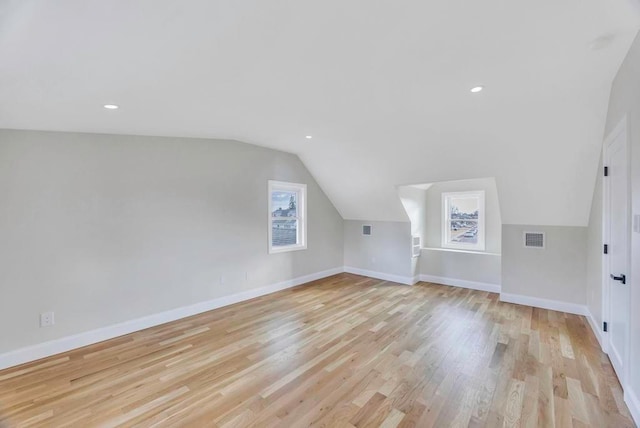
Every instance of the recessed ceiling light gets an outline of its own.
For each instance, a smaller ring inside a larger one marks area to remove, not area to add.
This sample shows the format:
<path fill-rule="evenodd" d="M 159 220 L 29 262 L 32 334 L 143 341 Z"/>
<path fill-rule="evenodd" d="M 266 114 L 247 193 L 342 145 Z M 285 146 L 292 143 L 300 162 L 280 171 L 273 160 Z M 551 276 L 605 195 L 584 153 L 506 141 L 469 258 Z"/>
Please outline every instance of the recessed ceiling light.
<path fill-rule="evenodd" d="M 480 92 L 485 88 L 482 86 L 477 86 L 470 89 L 472 90 L 469 90 L 473 93 L 476 93 Z"/>
<path fill-rule="evenodd" d="M 110 104 L 105 104 L 103 107 L 106 109 L 113 110 L 118 109 L 119 107 L 118 105 Z"/>
<path fill-rule="evenodd" d="M 311 135 L 307 135 L 306 138 L 307 139 L 312 139 L 312 136 Z"/>

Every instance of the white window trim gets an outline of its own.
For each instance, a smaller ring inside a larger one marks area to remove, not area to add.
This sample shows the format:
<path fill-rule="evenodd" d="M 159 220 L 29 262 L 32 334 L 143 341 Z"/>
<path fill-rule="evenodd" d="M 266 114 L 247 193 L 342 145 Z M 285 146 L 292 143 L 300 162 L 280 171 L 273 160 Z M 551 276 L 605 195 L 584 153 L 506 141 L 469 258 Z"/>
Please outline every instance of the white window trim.
<path fill-rule="evenodd" d="M 268 214 L 268 250 L 269 254 L 282 253 L 292 251 L 303 250 L 307 248 L 307 221 L 306 217 L 307 209 L 307 185 L 305 184 L 268 180 Z M 272 222 L 274 218 L 272 215 L 273 210 L 271 194 L 275 191 L 294 191 L 298 193 L 297 212 L 298 215 L 294 218 L 298 220 L 298 243 L 293 245 L 272 247 Z"/>
<path fill-rule="evenodd" d="M 466 192 L 442 192 L 442 226 L 441 230 L 442 240 L 442 248 L 459 249 L 485 252 L 485 234 L 486 230 L 485 213 L 485 191 L 468 191 Z M 447 238 L 449 223 L 449 199 L 452 197 L 460 198 L 469 197 L 475 197 L 479 198 L 479 213 L 477 222 L 478 226 L 478 244 L 464 243 L 459 243 L 447 242 Z"/>

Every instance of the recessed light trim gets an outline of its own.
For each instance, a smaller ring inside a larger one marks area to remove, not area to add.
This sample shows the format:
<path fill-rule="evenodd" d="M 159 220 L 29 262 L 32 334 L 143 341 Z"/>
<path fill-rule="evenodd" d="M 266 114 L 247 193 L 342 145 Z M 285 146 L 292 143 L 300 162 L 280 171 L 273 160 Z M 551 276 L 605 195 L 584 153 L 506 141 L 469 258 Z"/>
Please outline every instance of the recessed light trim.
<path fill-rule="evenodd" d="M 114 104 L 105 104 L 103 107 L 106 109 L 111 110 L 115 110 L 119 108 L 119 106 Z"/>
<path fill-rule="evenodd" d="M 304 138 L 308 139 L 312 139 L 313 137 L 310 135 L 308 135 Z"/>
<path fill-rule="evenodd" d="M 483 86 L 476 86 L 472 88 L 471 87 L 470 92 L 475 93 L 481 92 L 484 88 Z"/>

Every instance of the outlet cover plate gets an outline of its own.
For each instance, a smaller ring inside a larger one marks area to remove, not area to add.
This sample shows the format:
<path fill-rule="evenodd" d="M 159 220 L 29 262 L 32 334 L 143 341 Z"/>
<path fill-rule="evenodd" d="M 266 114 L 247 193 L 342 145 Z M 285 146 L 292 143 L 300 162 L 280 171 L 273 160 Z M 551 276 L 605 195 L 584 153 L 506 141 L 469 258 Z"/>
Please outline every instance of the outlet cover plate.
<path fill-rule="evenodd" d="M 40 314 L 40 327 L 47 327 L 51 326 L 55 324 L 55 319 L 54 312 L 46 312 Z"/>

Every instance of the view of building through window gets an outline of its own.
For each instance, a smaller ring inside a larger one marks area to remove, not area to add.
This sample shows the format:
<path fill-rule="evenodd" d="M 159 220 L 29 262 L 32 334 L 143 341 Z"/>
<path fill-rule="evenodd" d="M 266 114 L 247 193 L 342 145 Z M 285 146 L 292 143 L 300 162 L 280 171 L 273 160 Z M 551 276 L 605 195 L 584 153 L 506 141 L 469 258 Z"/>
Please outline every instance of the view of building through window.
<path fill-rule="evenodd" d="M 457 242 L 478 244 L 478 230 L 479 202 L 478 198 L 451 198 L 449 207 L 450 215 L 449 224 L 450 242 Z"/>
<path fill-rule="evenodd" d="M 444 247 L 477 250 L 484 250 L 484 192 L 478 191 L 476 192 L 465 192 L 443 193 L 443 229 L 442 234 Z"/>
<path fill-rule="evenodd" d="M 268 184 L 269 218 L 269 252 L 274 253 L 305 249 L 306 247 L 306 185 L 302 184 L 283 182 L 270 180 Z"/>
<path fill-rule="evenodd" d="M 289 191 L 274 191 L 271 196 L 272 218 L 272 247 L 294 245 L 298 242 L 297 235 L 298 226 L 297 211 L 297 192 Z"/>

